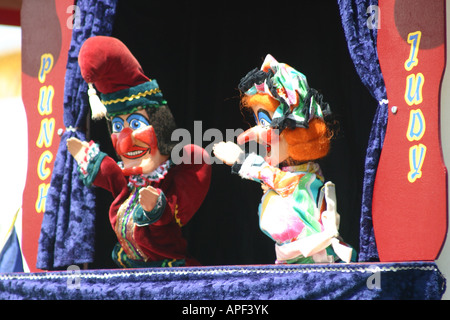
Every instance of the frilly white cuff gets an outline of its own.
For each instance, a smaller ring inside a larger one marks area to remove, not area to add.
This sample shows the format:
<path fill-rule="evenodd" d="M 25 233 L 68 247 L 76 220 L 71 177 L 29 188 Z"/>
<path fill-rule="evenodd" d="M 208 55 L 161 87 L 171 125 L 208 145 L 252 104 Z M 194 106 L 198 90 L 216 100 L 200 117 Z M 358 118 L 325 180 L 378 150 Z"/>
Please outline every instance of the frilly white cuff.
<path fill-rule="evenodd" d="M 92 141 L 89 142 L 89 147 L 85 149 L 85 155 L 82 161 L 78 163 L 79 167 L 79 171 L 82 175 L 83 177 L 87 177 L 89 174 L 89 165 L 100 152 L 99 145 L 95 143 Z"/>

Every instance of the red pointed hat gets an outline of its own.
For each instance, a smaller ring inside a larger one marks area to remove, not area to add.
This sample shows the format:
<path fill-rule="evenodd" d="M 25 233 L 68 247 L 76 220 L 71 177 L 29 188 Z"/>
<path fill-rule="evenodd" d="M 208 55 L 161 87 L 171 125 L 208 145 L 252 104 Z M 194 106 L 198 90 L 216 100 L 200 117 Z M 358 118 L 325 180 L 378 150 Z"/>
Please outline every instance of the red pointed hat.
<path fill-rule="evenodd" d="M 80 50 L 78 60 L 80 67 L 82 77 L 89 85 L 89 93 L 93 118 L 100 118 L 107 114 L 110 116 L 121 114 L 131 113 L 138 108 L 157 107 L 167 104 L 163 97 L 156 80 L 150 80 L 144 73 L 140 64 L 123 42 L 116 38 L 104 36 L 96 36 L 87 39 L 82 46 Z M 100 92 L 101 102 L 98 100 L 94 86 Z"/>

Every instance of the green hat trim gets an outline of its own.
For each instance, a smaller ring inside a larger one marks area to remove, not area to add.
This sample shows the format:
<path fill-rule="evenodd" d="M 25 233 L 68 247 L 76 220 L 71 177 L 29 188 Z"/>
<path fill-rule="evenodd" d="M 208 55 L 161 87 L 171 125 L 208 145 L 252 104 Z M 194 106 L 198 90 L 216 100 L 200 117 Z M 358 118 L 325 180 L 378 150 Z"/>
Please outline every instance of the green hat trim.
<path fill-rule="evenodd" d="M 103 105 L 106 107 L 108 115 L 112 116 L 131 113 L 137 110 L 141 107 L 158 107 L 162 105 L 166 105 L 167 101 L 163 99 L 163 96 L 156 80 L 150 80 L 152 81 L 145 82 L 136 86 L 124 89 L 108 94 L 100 94 Z"/>

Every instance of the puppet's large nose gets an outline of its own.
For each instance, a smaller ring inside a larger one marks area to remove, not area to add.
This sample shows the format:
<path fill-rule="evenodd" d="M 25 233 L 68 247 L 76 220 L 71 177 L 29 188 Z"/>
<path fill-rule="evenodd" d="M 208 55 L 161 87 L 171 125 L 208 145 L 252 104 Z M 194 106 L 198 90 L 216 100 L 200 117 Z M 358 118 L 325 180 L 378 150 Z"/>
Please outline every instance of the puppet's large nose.
<path fill-rule="evenodd" d="M 113 138 L 113 145 L 116 151 L 119 155 L 121 155 L 127 152 L 133 145 L 133 139 L 132 135 L 133 131 L 131 128 L 127 127 L 128 128 L 125 128 L 121 131 L 116 139 Z"/>
<path fill-rule="evenodd" d="M 271 128 L 268 128 L 260 126 L 255 126 L 247 130 L 238 136 L 237 139 L 238 144 L 244 144 L 250 141 L 256 141 L 257 143 L 261 143 L 266 145 L 270 145 L 273 143 L 274 139 L 278 138 L 278 136 L 275 131 Z"/>

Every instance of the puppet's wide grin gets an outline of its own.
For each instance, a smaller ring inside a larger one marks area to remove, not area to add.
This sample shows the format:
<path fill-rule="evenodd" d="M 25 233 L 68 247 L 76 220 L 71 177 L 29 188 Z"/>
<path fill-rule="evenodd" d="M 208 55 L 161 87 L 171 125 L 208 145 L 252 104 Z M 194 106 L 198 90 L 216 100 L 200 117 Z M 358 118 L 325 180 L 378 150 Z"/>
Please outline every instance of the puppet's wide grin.
<path fill-rule="evenodd" d="M 112 143 L 115 150 L 118 155 L 125 160 L 136 160 L 152 155 L 152 152 L 157 149 L 156 140 L 152 126 L 147 127 L 139 130 L 133 130 L 128 127 L 123 128 L 120 132 L 114 133 L 111 136 Z"/>
<path fill-rule="evenodd" d="M 150 148 L 146 148 L 135 146 L 131 150 L 127 152 L 122 154 L 121 156 L 128 159 L 136 159 L 141 157 L 148 153 L 150 150 Z"/>

